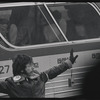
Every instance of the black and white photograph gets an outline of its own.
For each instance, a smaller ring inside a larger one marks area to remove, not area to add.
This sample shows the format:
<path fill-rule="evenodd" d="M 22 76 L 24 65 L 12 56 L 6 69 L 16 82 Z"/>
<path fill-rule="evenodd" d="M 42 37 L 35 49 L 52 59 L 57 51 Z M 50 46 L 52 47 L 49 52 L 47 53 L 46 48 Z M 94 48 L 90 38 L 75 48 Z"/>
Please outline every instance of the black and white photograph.
<path fill-rule="evenodd" d="M 0 5 L 0 98 L 66 98 L 66 100 L 100 100 L 100 74 L 99 76 L 100 70 L 100 12 L 100 2 L 52 2 L 36 2 L 33 1 L 29 2 L 1 2 Z"/>

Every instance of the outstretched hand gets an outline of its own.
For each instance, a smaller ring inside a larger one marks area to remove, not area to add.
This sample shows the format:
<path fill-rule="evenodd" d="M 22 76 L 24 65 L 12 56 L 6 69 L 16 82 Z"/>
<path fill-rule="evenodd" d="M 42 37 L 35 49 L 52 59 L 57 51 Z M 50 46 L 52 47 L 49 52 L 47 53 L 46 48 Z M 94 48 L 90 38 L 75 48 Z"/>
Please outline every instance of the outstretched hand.
<path fill-rule="evenodd" d="M 73 51 L 73 49 L 71 49 L 70 54 L 70 58 L 69 58 L 73 65 L 75 61 L 76 60 L 78 56 L 77 54 L 74 58 Z"/>

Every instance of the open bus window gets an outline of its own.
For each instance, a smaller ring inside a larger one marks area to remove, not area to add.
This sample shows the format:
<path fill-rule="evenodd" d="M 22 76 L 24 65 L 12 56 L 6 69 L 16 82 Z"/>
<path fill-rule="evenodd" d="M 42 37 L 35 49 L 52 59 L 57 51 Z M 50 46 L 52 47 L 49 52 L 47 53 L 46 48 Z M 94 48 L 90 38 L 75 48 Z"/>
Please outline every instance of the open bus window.
<path fill-rule="evenodd" d="M 54 4 L 56 5 L 48 5 L 49 8 L 51 12 L 54 11 L 58 11 L 60 12 L 62 16 L 62 20 L 59 21 L 62 21 L 62 25 L 61 22 L 59 24 L 62 30 L 68 39 L 69 41 L 78 40 L 88 39 L 99 38 L 100 36 L 100 17 L 99 15 L 94 8 L 87 3 L 62 3 L 58 5 Z"/>
<path fill-rule="evenodd" d="M 2 27 L 1 24 L 0 22 L 0 29 L 2 35 L 5 36 L 6 39 L 12 44 L 18 46 L 22 46 L 33 45 L 40 44 L 51 43 L 64 41 L 66 40 L 62 37 L 64 36 L 59 35 L 60 33 L 59 29 L 57 27 L 54 23 L 52 19 L 49 14 L 48 19 L 44 12 L 48 13 L 45 10 L 47 9 L 42 9 L 45 11 L 42 11 L 41 8 L 43 8 L 43 4 L 39 9 L 39 6 L 35 5 L 31 6 L 24 6 L 1 8 L 0 11 L 0 21 L 2 16 L 2 18 L 3 18 L 1 22 L 3 21 L 3 22 L 7 21 L 5 25 L 5 22 Z M 1 28 L 3 28 L 3 30 L 1 30 Z"/>

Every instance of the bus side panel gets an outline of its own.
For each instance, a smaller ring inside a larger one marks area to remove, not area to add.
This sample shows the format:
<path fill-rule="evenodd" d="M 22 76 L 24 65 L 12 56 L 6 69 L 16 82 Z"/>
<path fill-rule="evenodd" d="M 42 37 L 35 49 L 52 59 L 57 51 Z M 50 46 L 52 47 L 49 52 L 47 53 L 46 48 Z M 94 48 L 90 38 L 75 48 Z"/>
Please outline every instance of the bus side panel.
<path fill-rule="evenodd" d="M 75 44 L 65 45 L 45 48 L 35 49 L 20 50 L 12 51 L 8 51 L 1 48 L 0 47 L 0 51 L 3 53 L 0 53 L 1 57 L 0 55 L 0 66 L 6 66 L 5 73 L 1 74 L 0 80 L 5 79 L 5 77 L 9 77 L 12 76 L 12 63 L 11 59 L 17 54 L 27 54 L 33 57 L 33 60 L 37 68 L 37 70 L 41 72 L 58 65 L 61 64 L 62 61 L 66 61 L 68 58 L 70 54 L 69 53 L 72 48 L 74 49 L 74 55 L 78 55 L 79 56 L 74 64 L 72 69 L 69 69 L 63 73 L 59 75 L 55 78 L 51 80 L 46 83 L 46 97 L 67 97 L 79 95 L 81 94 L 81 90 L 82 80 L 84 77 L 86 72 L 88 72 L 91 67 L 100 60 L 100 56 L 97 55 L 100 55 L 100 44 L 99 42 L 95 42 L 93 43 Z M 8 67 L 5 65 L 9 65 L 9 68 L 8 73 L 7 70 Z M 1 93 L 0 96 L 3 96 Z"/>

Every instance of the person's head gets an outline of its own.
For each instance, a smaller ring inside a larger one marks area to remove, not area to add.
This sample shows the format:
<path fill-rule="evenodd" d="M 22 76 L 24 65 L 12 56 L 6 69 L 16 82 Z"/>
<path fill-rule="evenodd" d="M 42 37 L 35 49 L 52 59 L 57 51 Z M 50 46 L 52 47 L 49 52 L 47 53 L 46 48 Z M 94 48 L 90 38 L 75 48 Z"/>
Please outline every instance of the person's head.
<path fill-rule="evenodd" d="M 17 55 L 13 61 L 13 66 L 12 64 L 13 70 L 13 74 L 14 76 L 24 74 L 28 75 L 29 74 L 34 70 L 35 66 L 33 62 L 32 57 L 31 57 L 27 55 Z"/>
<path fill-rule="evenodd" d="M 57 10 L 53 11 L 52 13 L 55 19 L 59 22 L 60 21 L 62 16 L 60 12 Z"/>

